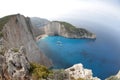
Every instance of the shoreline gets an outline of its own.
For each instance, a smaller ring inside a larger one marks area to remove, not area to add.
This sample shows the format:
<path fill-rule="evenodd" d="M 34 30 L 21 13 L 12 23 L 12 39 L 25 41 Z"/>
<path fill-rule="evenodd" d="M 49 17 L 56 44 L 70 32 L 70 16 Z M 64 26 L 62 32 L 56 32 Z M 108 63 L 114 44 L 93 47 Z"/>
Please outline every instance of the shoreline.
<path fill-rule="evenodd" d="M 43 35 L 40 35 L 36 37 L 36 41 L 41 40 L 39 39 L 43 39 L 49 36 L 45 34 L 41 34 Z"/>

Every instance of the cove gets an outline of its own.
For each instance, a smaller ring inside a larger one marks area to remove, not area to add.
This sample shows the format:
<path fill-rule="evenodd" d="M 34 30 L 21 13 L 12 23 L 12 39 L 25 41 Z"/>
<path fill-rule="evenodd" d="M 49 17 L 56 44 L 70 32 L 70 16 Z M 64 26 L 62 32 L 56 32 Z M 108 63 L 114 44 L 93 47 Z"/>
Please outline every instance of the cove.
<path fill-rule="evenodd" d="M 110 37 L 105 37 L 105 35 L 98 35 L 96 40 L 86 39 L 70 39 L 58 36 L 49 36 L 43 39 L 40 39 L 37 43 L 39 47 L 46 55 L 47 56 L 52 60 L 54 65 L 53 68 L 61 69 L 65 69 L 72 66 L 73 65 L 77 63 L 81 63 L 83 64 L 85 68 L 92 69 L 93 75 L 94 76 L 96 76 L 102 79 L 103 80 L 108 77 L 112 75 L 117 73 L 119 71 L 120 67 L 120 61 L 119 56 L 120 56 L 119 52 L 120 52 L 119 48 L 120 46 L 118 45 L 116 46 L 117 43 L 112 41 L 112 38 Z"/>

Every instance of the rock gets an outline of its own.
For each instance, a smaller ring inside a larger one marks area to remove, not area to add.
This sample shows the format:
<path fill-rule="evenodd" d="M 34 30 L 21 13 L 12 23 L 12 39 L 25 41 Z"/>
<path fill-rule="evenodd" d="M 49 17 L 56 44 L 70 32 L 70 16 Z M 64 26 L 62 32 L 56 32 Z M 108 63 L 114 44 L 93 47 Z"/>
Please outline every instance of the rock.
<path fill-rule="evenodd" d="M 120 80 L 120 70 L 117 74 L 106 79 L 104 80 Z"/>
<path fill-rule="evenodd" d="M 62 36 L 68 38 L 86 38 L 95 39 L 96 37 L 96 35 L 90 32 L 85 29 L 81 28 L 77 28 L 74 26 L 68 23 L 64 22 L 56 21 L 54 21 L 46 25 L 44 31 L 45 29 L 45 34 L 46 34 L 50 36 Z"/>
<path fill-rule="evenodd" d="M 50 21 L 46 19 L 37 17 L 32 17 L 30 18 L 33 25 L 38 28 L 43 27 L 49 23 Z"/>
<path fill-rule="evenodd" d="M 25 50 L 22 46 L 19 51 L 18 49 L 18 51 L 12 48 L 13 49 L 7 50 L 9 51 L 5 53 L 6 62 L 7 68 L 7 69 L 9 76 L 13 79 L 11 80 L 15 79 L 19 79 L 23 80 L 25 77 L 29 75 L 29 73 L 30 65 L 28 60 L 26 56 Z"/>
<path fill-rule="evenodd" d="M 80 63 L 81 64 L 76 64 L 69 68 L 65 69 L 65 71 L 69 73 L 70 76 L 77 80 L 77 79 L 81 78 L 87 80 L 102 80 L 96 77 L 94 77 L 93 78 L 92 73 L 93 75 L 92 70 L 88 69 L 84 69 L 82 64 Z"/>
<path fill-rule="evenodd" d="M 4 73 L 3 72 L 5 71 L 3 71 L 5 64 L 5 57 L 2 55 L 0 55 L 0 77 L 3 78 Z"/>
<path fill-rule="evenodd" d="M 18 14 L 11 16 L 9 16 L 9 20 L 4 24 L 2 32 L 3 34 L 3 45 L 7 51 L 8 50 L 11 48 L 20 48 L 20 46 L 24 46 L 24 47 L 26 51 L 26 55 L 29 61 L 32 62 L 33 62 L 44 65 L 48 67 L 49 67 L 53 64 L 52 63 L 41 51 L 38 47 L 36 43 L 35 38 L 33 34 L 33 27 L 29 18 L 25 18 L 23 15 Z"/>

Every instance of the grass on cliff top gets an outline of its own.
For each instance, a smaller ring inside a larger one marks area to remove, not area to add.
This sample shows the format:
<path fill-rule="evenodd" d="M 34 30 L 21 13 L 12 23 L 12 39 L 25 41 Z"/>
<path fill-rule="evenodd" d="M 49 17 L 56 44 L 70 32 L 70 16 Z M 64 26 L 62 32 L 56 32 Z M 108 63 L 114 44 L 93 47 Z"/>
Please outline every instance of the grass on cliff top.
<path fill-rule="evenodd" d="M 84 33 L 86 33 L 90 34 L 91 33 L 86 30 L 87 29 L 81 28 L 77 28 L 71 24 L 66 22 L 58 21 L 54 21 L 52 22 L 57 22 L 63 25 L 64 25 L 65 29 L 71 33 L 75 33 L 80 35 L 84 35 Z"/>
<path fill-rule="evenodd" d="M 2 31 L 4 25 L 8 22 L 11 17 L 16 15 L 15 13 L 14 15 L 10 15 L 0 18 L 0 31 Z"/>
<path fill-rule="evenodd" d="M 69 31 L 73 31 L 77 30 L 77 28 L 71 24 L 66 22 L 58 21 L 52 21 L 54 22 L 58 22 L 63 25 L 64 25 L 65 28 Z"/>
<path fill-rule="evenodd" d="M 13 15 L 10 15 L 0 18 L 0 37 L 2 37 L 3 36 L 2 31 L 3 27 L 9 20 L 12 16 L 15 16 Z"/>

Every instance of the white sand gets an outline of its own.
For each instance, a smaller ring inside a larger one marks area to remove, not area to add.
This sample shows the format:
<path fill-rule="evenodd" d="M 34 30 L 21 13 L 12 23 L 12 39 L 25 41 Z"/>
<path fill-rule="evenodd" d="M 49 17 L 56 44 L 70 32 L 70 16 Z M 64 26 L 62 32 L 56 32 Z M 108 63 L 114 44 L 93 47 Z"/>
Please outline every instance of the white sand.
<path fill-rule="evenodd" d="M 44 39 L 49 36 L 45 34 L 42 35 L 40 35 L 37 37 L 36 38 L 37 41 L 41 39 Z"/>

